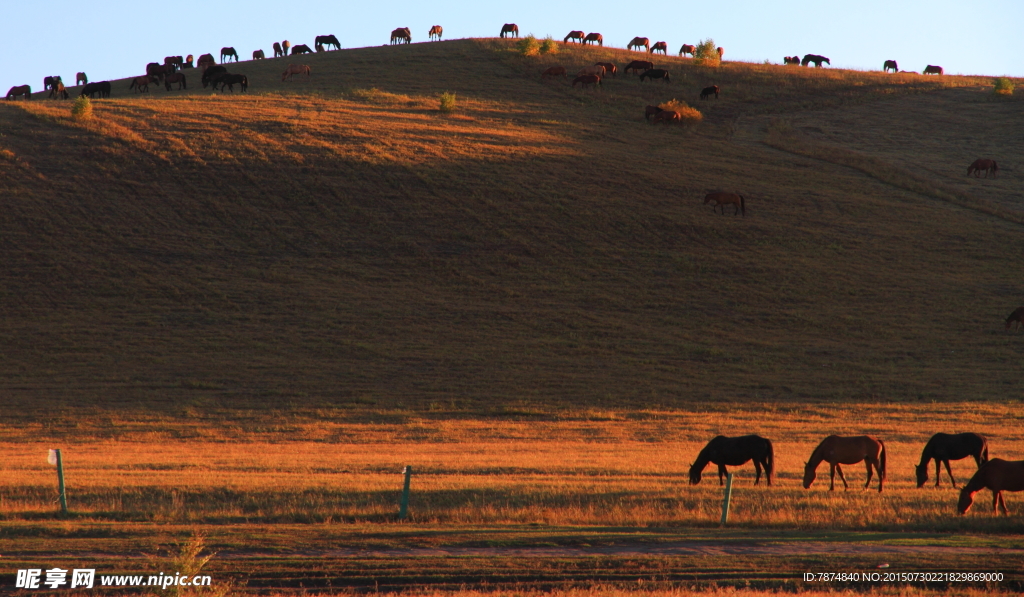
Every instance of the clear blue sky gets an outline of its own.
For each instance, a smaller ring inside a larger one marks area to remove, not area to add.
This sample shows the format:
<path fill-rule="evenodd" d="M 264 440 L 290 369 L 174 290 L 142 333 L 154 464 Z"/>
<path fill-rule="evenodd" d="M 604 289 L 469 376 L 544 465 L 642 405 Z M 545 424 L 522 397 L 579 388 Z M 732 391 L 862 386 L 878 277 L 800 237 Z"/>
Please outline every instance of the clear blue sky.
<path fill-rule="evenodd" d="M 517 22 L 522 33 L 561 38 L 572 28 L 603 33 L 607 45 L 622 47 L 635 35 L 667 41 L 671 52 L 709 36 L 725 49 L 725 59 L 780 62 L 784 55 L 815 53 L 831 57 L 833 67 L 880 70 L 884 59 L 897 59 L 902 69 L 920 71 L 927 64 L 942 65 L 947 73 L 1024 76 L 1024 0 L 992 0 L 982 3 L 946 0 L 771 1 L 723 0 L 637 4 L 600 0 L 569 2 L 526 0 L 514 2 L 417 1 L 359 2 L 316 0 L 221 2 L 216 0 L 159 2 L 130 0 L 45 0 L 25 1 L 5 0 L 0 27 L 4 50 L 0 55 L 0 89 L 27 83 L 37 92 L 45 75 L 58 74 L 73 83 L 76 71 L 85 71 L 93 81 L 140 75 L 149 61 L 162 62 L 164 55 L 217 54 L 222 46 L 234 46 L 244 60 L 257 48 L 272 56 L 272 42 L 282 40 L 312 45 L 315 35 L 336 34 L 345 48 L 385 44 L 393 27 L 411 27 L 414 42 L 425 41 L 430 25 L 441 24 L 447 38 L 496 36 L 504 22 Z"/>

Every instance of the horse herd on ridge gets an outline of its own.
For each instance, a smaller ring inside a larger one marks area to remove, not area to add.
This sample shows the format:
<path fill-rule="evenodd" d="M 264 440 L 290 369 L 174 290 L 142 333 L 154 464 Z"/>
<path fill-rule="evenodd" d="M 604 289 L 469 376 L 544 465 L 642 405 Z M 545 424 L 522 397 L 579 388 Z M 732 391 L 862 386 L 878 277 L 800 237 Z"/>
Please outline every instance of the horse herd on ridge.
<path fill-rule="evenodd" d="M 993 512 L 997 513 L 1000 506 L 1004 514 L 1009 515 L 1002 492 L 1024 491 L 1024 461 L 1008 461 L 997 458 L 990 458 L 987 438 L 975 433 L 946 434 L 938 432 L 929 439 L 923 450 L 920 462 L 915 469 L 917 487 L 921 489 L 928 480 L 929 465 L 934 459 L 936 475 L 935 488 L 940 486 L 941 465 L 944 464 L 954 488 L 957 484 L 950 467 L 950 461 L 973 457 L 978 467 L 977 471 L 961 490 L 957 505 L 958 514 L 964 515 L 972 506 L 975 494 L 986 488 L 993 492 Z M 808 490 L 816 478 L 816 470 L 823 461 L 830 464 L 830 492 L 835 490 L 835 476 L 837 471 L 845 489 L 849 488 L 841 466 L 865 462 L 867 479 L 864 488 L 869 488 L 874 472 L 878 477 L 878 493 L 882 492 L 886 474 L 886 448 L 881 440 L 868 436 L 827 436 L 814 450 L 805 464 L 802 486 Z M 704 447 L 689 470 L 689 480 L 692 485 L 700 484 L 702 473 L 709 463 L 717 465 L 720 486 L 728 472 L 725 466 L 738 466 L 753 461 L 756 475 L 754 485 L 759 484 L 763 468 L 766 477 L 767 485 L 771 487 L 775 457 L 771 440 L 755 435 L 736 437 L 717 436 Z"/>

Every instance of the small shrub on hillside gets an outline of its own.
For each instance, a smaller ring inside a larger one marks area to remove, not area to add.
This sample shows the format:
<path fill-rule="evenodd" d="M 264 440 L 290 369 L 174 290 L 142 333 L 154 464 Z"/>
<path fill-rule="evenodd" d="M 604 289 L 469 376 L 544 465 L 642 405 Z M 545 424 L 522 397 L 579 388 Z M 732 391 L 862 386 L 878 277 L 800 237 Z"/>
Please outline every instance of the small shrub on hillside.
<path fill-rule="evenodd" d="M 540 49 L 540 44 L 531 33 L 520 40 L 517 44 L 518 51 L 524 56 L 533 56 L 538 54 Z"/>
<path fill-rule="evenodd" d="M 1012 95 L 1014 91 L 1014 84 L 1009 78 L 1001 77 L 995 80 L 994 94 L 1003 95 Z"/>
<path fill-rule="evenodd" d="M 455 109 L 456 103 L 456 94 L 453 92 L 448 92 L 446 91 L 440 95 L 440 111 L 446 113 L 451 112 Z"/>
<path fill-rule="evenodd" d="M 664 110 L 674 111 L 680 114 L 680 120 L 681 124 L 693 124 L 703 121 L 703 114 L 698 110 L 691 107 L 684 101 L 673 99 L 658 105 L 658 107 Z"/>
<path fill-rule="evenodd" d="M 92 104 L 88 96 L 82 95 L 77 98 L 72 106 L 71 111 L 72 118 L 76 120 L 87 120 L 91 118 L 93 114 Z"/>
<path fill-rule="evenodd" d="M 553 54 L 558 53 L 559 49 L 558 43 L 549 35 L 544 40 L 541 44 L 539 50 L 541 54 Z"/>
<path fill-rule="evenodd" d="M 705 66 L 716 67 L 720 64 L 720 57 L 717 51 L 717 47 L 713 39 L 709 38 L 697 44 L 694 54 L 694 60 L 697 64 Z"/>

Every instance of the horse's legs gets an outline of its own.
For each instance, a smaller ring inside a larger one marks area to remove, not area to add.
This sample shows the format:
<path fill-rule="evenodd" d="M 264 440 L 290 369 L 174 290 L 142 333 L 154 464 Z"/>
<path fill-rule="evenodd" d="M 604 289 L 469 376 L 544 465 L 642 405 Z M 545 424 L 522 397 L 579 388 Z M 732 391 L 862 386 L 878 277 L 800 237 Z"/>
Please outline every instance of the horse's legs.
<path fill-rule="evenodd" d="M 939 458 L 935 458 L 936 476 L 936 481 L 935 486 L 936 488 L 940 486 L 941 463 Z"/>
<path fill-rule="evenodd" d="M 837 463 L 835 466 L 835 468 L 838 473 L 840 478 L 843 482 L 845 491 L 846 490 L 848 490 L 848 485 L 843 472 L 840 465 Z"/>
<path fill-rule="evenodd" d="M 866 490 L 869 486 L 873 475 L 872 462 L 869 458 L 865 458 L 867 477 L 865 488 Z"/>
<path fill-rule="evenodd" d="M 723 475 L 728 475 L 727 470 L 725 466 L 720 464 L 719 466 L 718 464 L 718 473 L 720 484 L 720 486 L 724 484 L 723 481 Z"/>
<path fill-rule="evenodd" d="M 761 477 L 761 466 L 759 461 L 756 458 L 753 460 L 756 472 L 755 485 L 758 485 Z"/>
<path fill-rule="evenodd" d="M 998 494 L 1001 507 L 1004 515 L 1009 515 L 1008 509 L 1005 504 L 1005 496 L 1001 490 Z"/>
<path fill-rule="evenodd" d="M 942 462 L 944 462 L 947 472 L 948 473 L 954 488 L 957 488 L 957 484 L 953 475 L 951 471 L 949 460 L 946 460 Z"/>
<path fill-rule="evenodd" d="M 834 491 L 834 483 L 835 473 L 838 465 L 830 463 L 830 491 Z"/>

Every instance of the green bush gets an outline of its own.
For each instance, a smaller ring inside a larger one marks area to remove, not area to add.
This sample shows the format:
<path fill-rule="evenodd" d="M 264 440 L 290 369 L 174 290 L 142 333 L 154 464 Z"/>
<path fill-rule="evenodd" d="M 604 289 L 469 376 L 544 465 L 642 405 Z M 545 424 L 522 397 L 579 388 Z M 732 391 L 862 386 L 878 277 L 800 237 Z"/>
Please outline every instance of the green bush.
<path fill-rule="evenodd" d="M 531 33 L 520 40 L 517 44 L 518 51 L 524 56 L 531 56 L 539 54 L 540 44 Z"/>
<path fill-rule="evenodd" d="M 72 106 L 71 111 L 72 118 L 76 120 L 86 120 L 91 118 L 93 114 L 92 105 L 88 96 L 82 95 L 77 98 Z"/>
<path fill-rule="evenodd" d="M 1003 77 L 995 79 L 994 93 L 1001 95 L 1012 95 L 1014 90 L 1014 84 L 1009 78 Z"/>
<path fill-rule="evenodd" d="M 717 47 L 713 39 L 709 38 L 697 44 L 694 54 L 694 61 L 698 64 L 705 66 L 718 66 L 720 63 L 720 57 L 717 51 Z"/>
<path fill-rule="evenodd" d="M 551 36 L 547 36 L 541 44 L 539 50 L 541 54 L 553 54 L 558 53 L 559 49 L 559 45 Z"/>
<path fill-rule="evenodd" d="M 455 109 L 456 101 L 456 94 L 453 92 L 448 92 L 446 91 L 440 95 L 440 111 L 446 113 L 451 112 Z"/>

